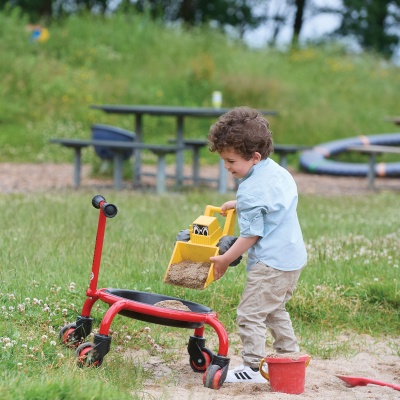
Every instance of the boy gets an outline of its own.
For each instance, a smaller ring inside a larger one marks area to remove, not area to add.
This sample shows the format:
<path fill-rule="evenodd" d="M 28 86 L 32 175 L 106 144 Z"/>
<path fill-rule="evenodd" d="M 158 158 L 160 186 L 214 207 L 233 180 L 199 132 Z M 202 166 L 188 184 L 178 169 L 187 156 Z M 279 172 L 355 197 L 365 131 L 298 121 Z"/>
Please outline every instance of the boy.
<path fill-rule="evenodd" d="M 285 308 L 285 304 L 292 296 L 302 269 L 307 262 L 307 255 L 296 211 L 298 197 L 296 184 L 288 171 L 268 157 L 273 150 L 272 134 L 269 129 L 269 123 L 258 111 L 247 107 L 237 107 L 221 116 L 215 124 L 211 126 L 208 138 L 210 151 L 219 153 L 227 170 L 240 181 L 235 200 L 228 201 L 222 205 L 222 215 L 226 215 L 226 210 L 233 208 L 237 209 L 240 236 L 225 254 L 209 258 L 214 264 L 214 278 L 218 279 L 222 277 L 230 264 L 248 250 L 247 280 L 237 312 L 237 323 L 243 347 L 242 354 L 243 364 L 228 372 L 225 382 L 266 382 L 259 372 L 259 362 L 265 355 L 266 328 L 269 328 L 274 340 L 273 347 L 279 353 L 298 352 L 299 348 L 292 326 L 291 319 Z"/>

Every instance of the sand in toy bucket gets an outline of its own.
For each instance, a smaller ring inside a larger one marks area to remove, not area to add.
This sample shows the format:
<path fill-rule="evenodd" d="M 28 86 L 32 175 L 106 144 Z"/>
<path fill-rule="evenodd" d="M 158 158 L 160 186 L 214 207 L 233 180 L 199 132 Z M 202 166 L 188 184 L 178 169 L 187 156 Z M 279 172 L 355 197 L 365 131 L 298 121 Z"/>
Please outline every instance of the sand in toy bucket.
<path fill-rule="evenodd" d="M 171 265 L 169 269 L 165 278 L 165 282 L 172 285 L 184 287 L 194 289 L 203 289 L 209 273 L 211 265 L 211 263 L 203 262 L 195 262 L 188 260 L 184 260 L 182 261 Z"/>
<path fill-rule="evenodd" d="M 310 356 L 306 354 L 294 353 L 288 354 L 271 354 L 266 356 L 260 363 L 260 372 L 264 378 L 268 379 L 270 383 L 270 390 L 274 392 L 278 392 L 290 394 L 300 394 L 304 392 L 305 384 L 305 370 L 310 360 Z M 268 365 L 268 374 L 262 370 L 262 366 L 265 361 Z"/>

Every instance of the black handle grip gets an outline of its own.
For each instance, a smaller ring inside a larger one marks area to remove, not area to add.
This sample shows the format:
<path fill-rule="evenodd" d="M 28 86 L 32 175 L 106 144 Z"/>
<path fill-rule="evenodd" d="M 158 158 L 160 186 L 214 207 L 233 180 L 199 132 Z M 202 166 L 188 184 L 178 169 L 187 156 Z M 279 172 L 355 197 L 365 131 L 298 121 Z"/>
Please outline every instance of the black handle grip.
<path fill-rule="evenodd" d="M 118 211 L 116 206 L 113 204 L 109 203 L 105 203 L 102 205 L 102 209 L 104 213 L 107 218 L 112 218 L 116 216 Z"/>
<path fill-rule="evenodd" d="M 100 204 L 102 201 L 106 201 L 104 197 L 101 195 L 97 195 L 93 197 L 92 202 L 93 207 L 98 209 L 100 208 Z"/>
<path fill-rule="evenodd" d="M 92 202 L 93 207 L 97 208 L 98 210 L 100 207 L 100 203 L 104 202 L 103 203 L 101 207 L 104 214 L 107 218 L 112 218 L 116 216 L 118 211 L 116 206 L 114 204 L 108 203 L 106 202 L 105 198 L 101 195 L 97 195 L 93 197 Z"/>

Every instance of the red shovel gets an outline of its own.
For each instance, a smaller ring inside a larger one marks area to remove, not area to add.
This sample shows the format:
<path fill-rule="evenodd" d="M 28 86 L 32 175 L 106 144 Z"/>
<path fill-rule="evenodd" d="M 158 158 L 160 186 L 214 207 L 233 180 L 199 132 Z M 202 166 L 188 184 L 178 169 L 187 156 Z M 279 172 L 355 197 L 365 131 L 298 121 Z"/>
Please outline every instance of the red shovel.
<path fill-rule="evenodd" d="M 352 386 L 365 386 L 369 384 L 373 384 L 382 386 L 386 386 L 400 391 L 400 385 L 397 385 L 376 380 L 368 378 L 350 376 L 336 375 L 338 378 L 342 380 L 348 384 Z"/>

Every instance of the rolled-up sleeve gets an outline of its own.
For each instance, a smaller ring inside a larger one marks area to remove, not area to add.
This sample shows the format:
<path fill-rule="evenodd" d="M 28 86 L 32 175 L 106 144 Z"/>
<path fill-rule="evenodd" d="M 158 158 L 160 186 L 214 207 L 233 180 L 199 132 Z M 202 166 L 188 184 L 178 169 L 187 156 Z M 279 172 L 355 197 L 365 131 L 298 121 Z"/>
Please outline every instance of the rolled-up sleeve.
<path fill-rule="evenodd" d="M 262 237 L 264 236 L 264 221 L 263 214 L 261 208 L 257 208 L 255 209 L 248 209 L 241 212 L 238 220 L 240 228 L 240 235 L 245 238 L 257 236 Z"/>

